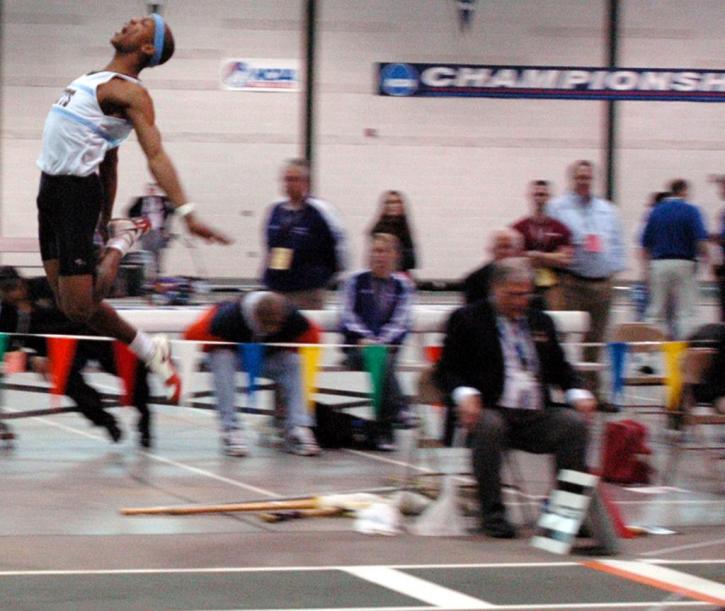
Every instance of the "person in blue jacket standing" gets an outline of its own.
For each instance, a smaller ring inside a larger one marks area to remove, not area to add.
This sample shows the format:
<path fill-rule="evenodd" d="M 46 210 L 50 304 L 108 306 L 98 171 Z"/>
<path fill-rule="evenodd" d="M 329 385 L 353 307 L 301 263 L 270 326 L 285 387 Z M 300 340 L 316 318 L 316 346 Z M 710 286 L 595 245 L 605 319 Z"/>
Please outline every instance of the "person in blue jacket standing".
<path fill-rule="evenodd" d="M 310 168 L 307 161 L 300 159 L 292 159 L 285 164 L 281 180 L 287 198 L 272 205 L 265 226 L 266 255 L 263 274 L 263 283 L 267 289 L 283 294 L 295 305 L 302 309 L 320 309 L 324 307 L 325 291 L 337 272 L 344 270 L 346 265 L 346 238 L 338 213 L 329 203 L 309 194 Z"/>

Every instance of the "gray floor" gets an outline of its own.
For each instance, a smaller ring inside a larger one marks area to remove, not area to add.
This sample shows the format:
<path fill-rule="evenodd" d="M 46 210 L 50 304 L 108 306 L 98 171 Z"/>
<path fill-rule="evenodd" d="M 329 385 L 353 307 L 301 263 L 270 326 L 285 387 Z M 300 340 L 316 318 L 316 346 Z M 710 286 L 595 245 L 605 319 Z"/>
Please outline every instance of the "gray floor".
<path fill-rule="evenodd" d="M 157 405 L 155 409 L 157 442 L 153 451 L 139 451 L 131 434 L 120 444 L 111 446 L 99 429 L 91 429 L 76 413 L 12 420 L 18 438 L 14 449 L 1 454 L 2 490 L 0 497 L 0 609 L 343 609 L 492 608 L 515 609 L 634 608 L 718 608 L 712 605 L 588 568 L 585 555 L 555 556 L 528 546 L 525 527 L 521 539 L 494 542 L 474 533 L 464 537 L 372 536 L 355 533 L 352 518 L 320 518 L 268 524 L 249 514 L 235 513 L 189 516 L 122 516 L 121 507 L 222 503 L 393 487 L 409 470 L 411 432 L 399 432 L 400 451 L 392 454 L 333 449 L 316 458 L 295 457 L 274 448 L 254 446 L 252 456 L 236 460 L 220 455 L 213 412 Z M 699 456 L 686 456 L 671 487 L 665 489 L 606 487 L 627 523 L 670 528 L 675 534 L 624 540 L 620 559 L 643 562 L 664 561 L 677 571 L 725 585 L 725 498 Z M 370 566 L 382 566 L 446 588 L 454 605 L 432 604 L 426 590 L 417 598 L 360 576 Z M 518 454 L 533 509 L 547 490 L 551 472 L 545 460 Z M 412 468 L 421 474 L 438 464 L 451 473 L 466 465 L 462 450 L 447 450 L 416 457 Z M 9 392 L 6 400 L 13 410 L 48 405 L 47 395 Z M 117 408 L 128 432 L 136 419 L 133 410 Z M 512 519 L 521 520 L 520 497 L 509 496 Z M 480 602 L 483 606 L 455 606 L 461 595 Z M 655 462 L 663 449 L 655 438 Z M 255 417 L 246 417 L 251 432 L 256 426 Z"/>
<path fill-rule="evenodd" d="M 319 518 L 268 524 L 250 514 L 234 513 L 188 516 L 122 516 L 121 507 L 239 502 L 368 490 L 386 491 L 407 475 L 442 469 L 451 473 L 468 467 L 462 449 L 411 453 L 412 431 L 399 431 L 400 451 L 391 454 L 333 449 L 316 458 L 300 458 L 256 443 L 256 432 L 266 421 L 261 417 L 245 417 L 253 443 L 252 456 L 236 459 L 221 456 L 214 412 L 183 407 L 154 406 L 156 442 L 151 452 L 138 449 L 133 431 L 135 415 L 132 409 L 114 408 L 128 434 L 120 444 L 111 445 L 102 430 L 90 428 L 80 416 L 72 413 L 11 420 L 17 439 L 14 448 L 0 454 L 0 610 L 199 609 L 452 609 L 475 608 L 514 609 L 713 609 L 724 607 L 725 563 L 725 490 L 698 453 L 686 454 L 669 486 L 623 487 L 608 485 L 604 488 L 627 524 L 670 529 L 674 533 L 621 540 L 622 551 L 615 559 L 658 568 L 658 579 L 637 581 L 606 571 L 581 552 L 561 557 L 530 547 L 527 527 L 522 525 L 520 538 L 510 541 L 491 540 L 474 533 L 459 537 L 375 536 L 356 533 L 353 518 Z M 536 511 L 552 480 L 548 460 L 518 453 L 528 496 L 507 495 L 511 517 L 521 523 L 523 502 Z M 46 394 L 8 391 L 3 400 L 10 413 L 49 406 Z M 649 416 L 653 465 L 662 471 L 666 456 L 661 417 Z M 604 418 L 599 419 L 590 461 L 596 465 Z M 363 383 L 333 375 L 326 382 L 347 386 Z M 95 375 L 94 382 L 107 389 L 115 383 L 107 376 Z M 426 412 L 429 428 L 437 429 L 436 414 Z"/>

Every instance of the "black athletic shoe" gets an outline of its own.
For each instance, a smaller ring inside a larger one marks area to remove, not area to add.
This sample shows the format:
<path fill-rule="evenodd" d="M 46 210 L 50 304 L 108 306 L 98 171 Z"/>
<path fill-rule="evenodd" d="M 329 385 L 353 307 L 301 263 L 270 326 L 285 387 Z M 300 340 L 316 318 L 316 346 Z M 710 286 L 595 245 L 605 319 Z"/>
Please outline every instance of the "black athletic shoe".
<path fill-rule="evenodd" d="M 483 521 L 480 531 L 487 536 L 495 538 L 508 539 L 513 539 L 517 537 L 517 530 L 505 517 L 501 516 L 487 519 Z"/>
<path fill-rule="evenodd" d="M 139 420 L 137 426 L 139 433 L 139 445 L 144 448 L 147 449 L 152 446 L 152 436 L 150 430 L 150 417 L 144 417 L 142 416 Z"/>
<path fill-rule="evenodd" d="M 118 443 L 122 439 L 123 435 L 122 430 L 118 426 L 114 419 L 108 421 L 105 425 L 107 432 L 113 443 Z"/>
<path fill-rule="evenodd" d="M 142 448 L 148 449 L 152 447 L 152 437 L 149 431 L 141 432 L 139 438 L 139 443 Z"/>

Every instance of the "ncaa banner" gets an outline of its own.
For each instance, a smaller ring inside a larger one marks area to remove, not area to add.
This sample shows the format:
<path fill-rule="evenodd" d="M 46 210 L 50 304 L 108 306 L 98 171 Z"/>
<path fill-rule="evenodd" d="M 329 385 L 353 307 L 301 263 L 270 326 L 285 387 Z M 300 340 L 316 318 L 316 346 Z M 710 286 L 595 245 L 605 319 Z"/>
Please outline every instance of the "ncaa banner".
<path fill-rule="evenodd" d="M 222 61 L 220 72 L 220 79 L 222 88 L 227 90 L 244 91 L 257 91 L 294 92 L 299 91 L 300 74 L 298 61 L 293 59 L 288 60 L 272 59 L 227 59 Z"/>
<path fill-rule="evenodd" d="M 480 97 L 549 99 L 725 102 L 725 70 L 717 70 L 650 68 L 619 68 L 611 69 L 591 67 L 481 65 L 459 64 L 386 63 L 377 63 L 377 95 L 399 97 Z"/>

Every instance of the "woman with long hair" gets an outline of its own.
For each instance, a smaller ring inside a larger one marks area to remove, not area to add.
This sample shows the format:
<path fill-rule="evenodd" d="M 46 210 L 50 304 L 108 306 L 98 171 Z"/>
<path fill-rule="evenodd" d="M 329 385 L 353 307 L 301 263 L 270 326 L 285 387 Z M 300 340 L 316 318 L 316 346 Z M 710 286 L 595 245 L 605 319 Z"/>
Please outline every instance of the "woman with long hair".
<path fill-rule="evenodd" d="M 370 229 L 368 234 L 386 233 L 394 235 L 398 238 L 401 248 L 401 254 L 399 266 L 400 271 L 408 272 L 417 267 L 415 247 L 408 217 L 407 206 L 403 194 L 396 190 L 388 190 L 381 195 L 379 212 Z"/>

